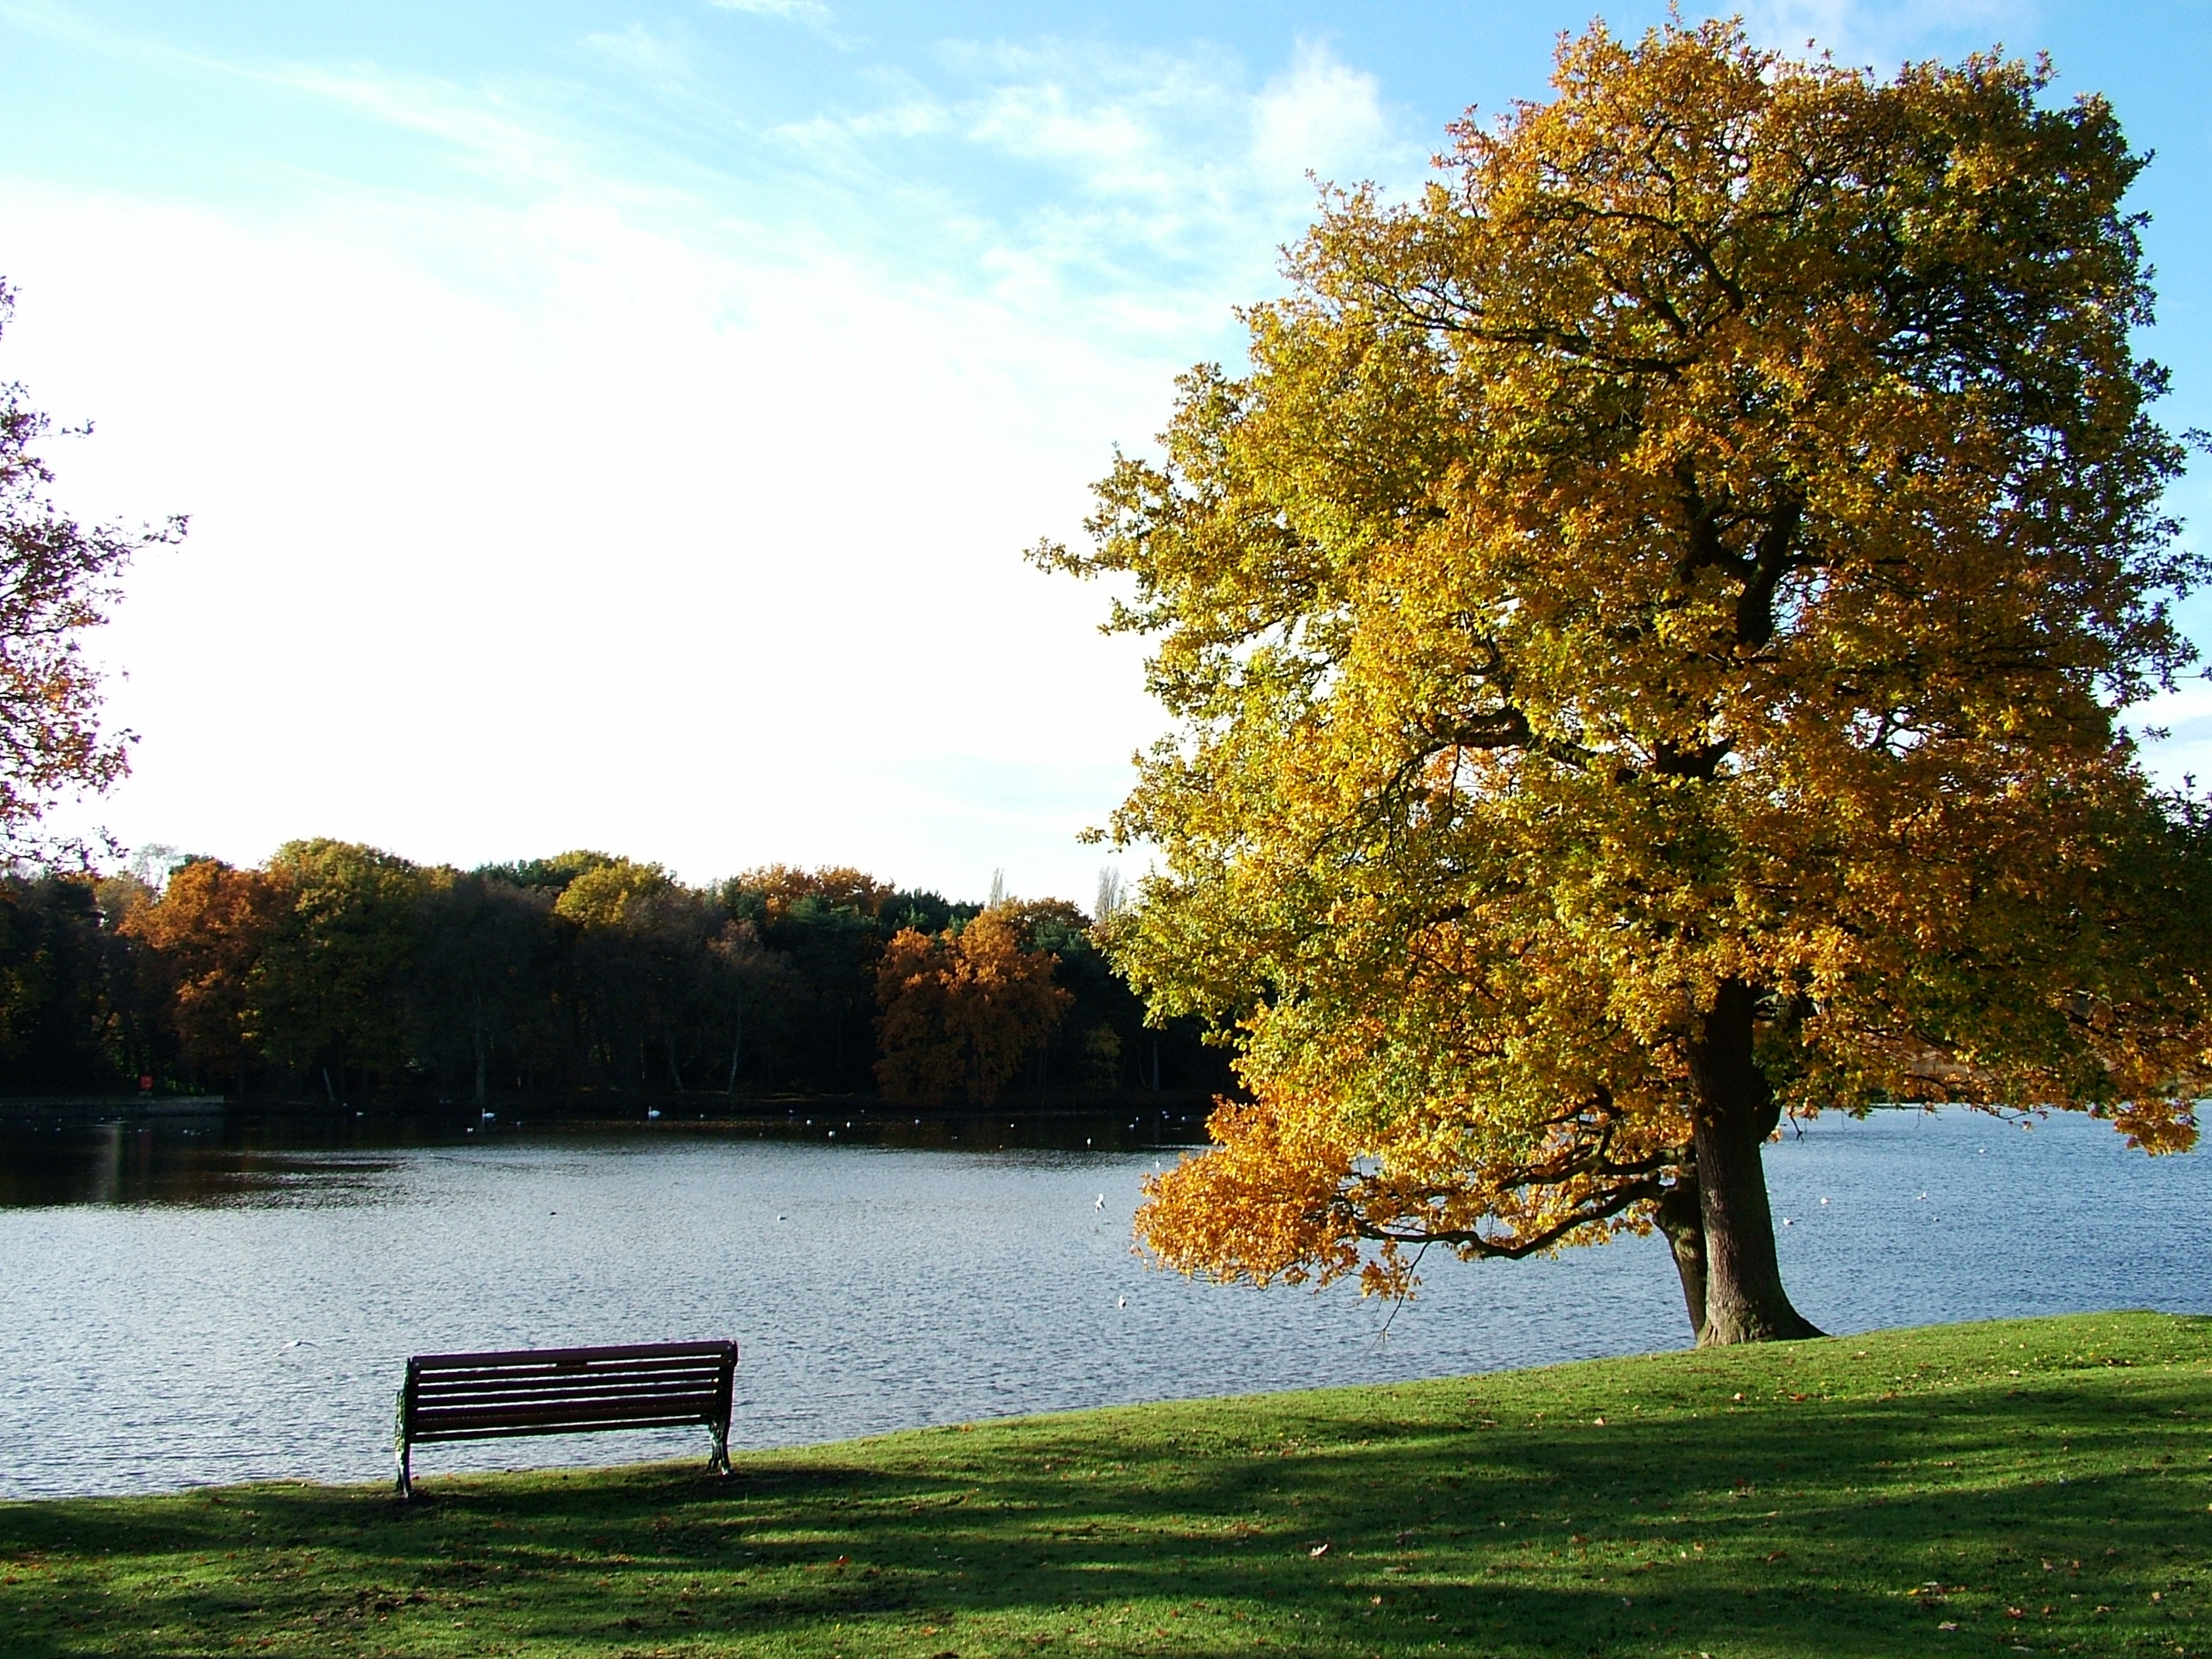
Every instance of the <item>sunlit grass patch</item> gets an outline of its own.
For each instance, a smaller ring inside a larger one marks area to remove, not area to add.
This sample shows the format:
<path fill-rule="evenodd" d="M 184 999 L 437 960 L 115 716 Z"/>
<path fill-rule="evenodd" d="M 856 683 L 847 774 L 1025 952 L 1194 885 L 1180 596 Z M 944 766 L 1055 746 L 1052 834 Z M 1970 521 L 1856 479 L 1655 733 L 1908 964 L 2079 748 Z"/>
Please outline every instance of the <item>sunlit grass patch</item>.
<path fill-rule="evenodd" d="M 425 1500 L 404 1506 L 379 1490 L 270 1485 L 166 1498 L 0 1505 L 0 1627 L 9 1655 L 254 1653 L 863 1656 L 1075 1654 L 1641 1655 L 2199 1653 L 2212 1520 L 2212 1320 L 2132 1314 L 1941 1328 L 1765 1348 L 1671 1354 L 1422 1383 L 1170 1404 L 998 1422 L 741 1458 L 730 1480 L 672 1466 L 424 1479 Z"/>

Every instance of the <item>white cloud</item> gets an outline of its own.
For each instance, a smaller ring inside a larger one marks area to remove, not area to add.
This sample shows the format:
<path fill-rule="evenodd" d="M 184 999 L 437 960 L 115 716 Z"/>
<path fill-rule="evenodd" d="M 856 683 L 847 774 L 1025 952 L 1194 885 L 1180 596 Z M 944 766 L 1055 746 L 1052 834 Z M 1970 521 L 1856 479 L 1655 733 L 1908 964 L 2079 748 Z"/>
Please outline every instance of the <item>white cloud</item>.
<path fill-rule="evenodd" d="M 832 22 L 830 10 L 818 0 L 708 0 L 714 9 L 799 23 L 825 32 Z"/>
<path fill-rule="evenodd" d="M 1379 85 L 1372 76 L 1344 64 L 1322 46 L 1301 42 L 1289 71 L 1266 87 L 1255 101 L 1253 154 L 1256 169 L 1270 178 L 1302 178 L 1309 170 L 1328 179 L 1347 168 L 1356 171 L 1393 152 L 1395 134 L 1382 104 Z"/>
<path fill-rule="evenodd" d="M 2033 31 L 2037 13 L 2032 0 L 1761 0 L 1746 9 L 1747 22 L 1756 40 L 1786 52 L 1802 52 L 1808 44 L 1832 53 L 1840 63 L 1870 65 L 1884 74 L 1909 58 L 1945 51 L 1959 33 L 1972 33 L 1984 47 L 2010 35 L 2017 43 Z"/>
<path fill-rule="evenodd" d="M 1291 184 L 1304 198 L 1306 173 L 1364 173 L 1380 163 L 1399 171 L 1425 158 L 1391 132 L 1375 78 L 1345 64 L 1322 44 L 1300 43 L 1287 70 L 1255 91 L 1234 59 L 1115 53 L 1093 46 L 969 49 L 959 56 L 994 83 L 963 109 L 970 137 L 1008 155 L 1062 168 L 1089 193 L 1144 198 L 1156 210 L 1200 204 L 1253 206 Z"/>
<path fill-rule="evenodd" d="M 858 113 L 823 113 L 775 128 L 773 137 L 815 164 L 845 179 L 879 179 L 893 173 L 884 158 L 887 145 L 951 131 L 955 125 L 951 111 L 930 91 L 908 76 L 892 78 L 884 101 Z"/>
<path fill-rule="evenodd" d="M 957 43 L 939 49 L 944 72 L 933 85 L 903 75 L 887 83 L 880 104 L 856 112 L 823 113 L 775 137 L 840 181 L 869 191 L 878 210 L 902 198 L 928 227 L 927 246 L 969 257 L 1004 301 L 1033 307 L 1083 300 L 1089 319 L 1109 314 L 1138 336 L 1223 340 L 1229 304 L 1275 287 L 1278 246 L 1304 228 L 1314 205 L 1308 173 L 1404 185 L 1425 168 L 1426 151 L 1393 133 L 1373 78 L 1341 63 L 1325 46 L 1302 46 L 1283 74 L 1255 88 L 1237 61 L 1223 55 L 1121 52 L 1089 42 Z M 932 169 L 956 148 L 986 182 L 965 195 L 953 182 L 961 168 Z"/>
<path fill-rule="evenodd" d="M 368 66 L 335 70 L 312 65 L 287 65 L 244 71 L 254 79 L 289 88 L 397 130 L 440 140 L 512 182 L 556 188 L 576 183 L 590 168 L 587 148 L 519 107 L 499 90 L 471 91 L 434 77 L 395 74 Z"/>
<path fill-rule="evenodd" d="M 951 812 L 919 781 L 939 772 L 987 779 L 1089 759 L 1109 771 L 1151 726 L 1129 651 L 1093 633 L 1097 595 L 1023 571 L 1017 555 L 1041 533 L 1069 534 L 1113 435 L 1148 429 L 1165 375 L 986 303 L 897 289 L 853 263 L 734 260 L 638 228 L 587 202 L 482 217 L 475 258 L 507 257 L 533 271 L 536 301 L 495 303 L 324 224 L 277 234 L 198 215 L 9 192 L 0 198 L 0 261 L 23 294 L 3 365 L 63 413 L 100 416 L 97 439 L 59 453 L 68 498 L 90 512 L 194 514 L 192 541 L 146 560 L 101 653 L 131 671 L 112 696 L 115 718 L 143 733 L 134 776 L 98 812 L 129 842 L 164 840 L 253 859 L 285 835 L 334 832 L 460 863 L 581 842 L 631 849 L 703 876 L 767 859 L 845 860 L 967 891 L 1003 863 L 1029 890 L 1084 891 L 1094 859 L 1072 838 L 1115 793 L 982 796 Z"/>
<path fill-rule="evenodd" d="M 584 46 L 628 71 L 664 88 L 691 88 L 697 81 L 689 56 L 676 41 L 635 22 L 620 31 L 592 33 L 584 36 Z"/>
<path fill-rule="evenodd" d="M 662 859 L 701 878 L 764 860 L 842 860 L 965 894 L 1003 865 L 1018 891 L 1088 896 L 1097 856 L 1073 838 L 1114 805 L 1129 752 L 1158 729 L 1129 642 L 1098 637 L 1099 593 L 1024 569 L 1018 553 L 1042 535 L 1073 536 L 1111 448 L 1158 428 L 1175 369 L 1232 341 L 1227 307 L 1271 281 L 1274 246 L 1304 222 L 1304 167 L 1352 167 L 1389 137 L 1371 82 L 1315 48 L 1256 90 L 1228 60 L 1090 57 L 1054 48 L 970 53 L 948 85 L 892 75 L 874 109 L 770 133 L 743 177 L 644 165 L 529 95 L 349 66 L 217 66 L 439 143 L 486 190 L 304 183 L 278 217 L 0 184 L 0 263 L 23 295 L 0 366 L 61 416 L 100 417 L 99 437 L 58 454 L 67 499 L 87 514 L 194 514 L 191 541 L 148 558 L 100 651 L 131 675 L 113 690 L 115 718 L 143 733 L 134 777 L 94 812 L 130 842 L 161 841 L 251 860 L 289 835 L 338 834 L 460 864 L 588 843 Z M 634 31 L 591 43 L 649 80 L 682 74 L 672 42 Z M 1043 184 L 1010 198 L 963 184 L 973 163 L 1025 168 Z"/>
<path fill-rule="evenodd" d="M 2146 768 L 2163 786 L 2178 788 L 2188 781 L 2200 794 L 2212 788 L 2212 684 L 2203 676 L 2192 675 L 2179 681 L 2173 691 L 2157 694 L 2128 712 L 2127 726 L 2139 736 L 2149 730 L 2164 733 L 2155 741 L 2144 743 L 2143 758 Z"/>

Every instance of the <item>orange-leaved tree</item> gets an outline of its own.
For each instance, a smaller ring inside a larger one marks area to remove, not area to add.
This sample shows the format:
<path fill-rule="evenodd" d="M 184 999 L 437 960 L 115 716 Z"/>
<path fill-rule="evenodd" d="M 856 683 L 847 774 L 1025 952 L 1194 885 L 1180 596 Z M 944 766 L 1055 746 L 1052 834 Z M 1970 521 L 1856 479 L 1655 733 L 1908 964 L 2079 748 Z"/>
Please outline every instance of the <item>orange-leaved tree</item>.
<path fill-rule="evenodd" d="M 749 871 L 736 878 L 736 886 L 761 895 L 768 917 L 778 921 L 795 905 L 811 899 L 827 910 L 849 909 L 865 915 L 875 915 L 894 890 L 890 885 L 851 866 L 832 866 L 810 870 L 779 863 Z"/>
<path fill-rule="evenodd" d="M 1760 1154 L 1782 1112 L 1947 1098 L 1993 1108 L 2099 1107 L 2150 1152 L 2188 1146 L 2206 1039 L 2203 825 L 2149 785 L 2116 715 L 2191 658 L 2165 607 L 2203 573 L 2160 507 L 2183 453 L 2147 412 L 2164 378 L 2130 343 L 2152 302 L 2126 191 L 2142 166 L 2102 100 L 2049 100 L 2049 70 L 1984 57 L 1877 76 L 1754 50 L 1733 24 L 1563 43 L 1551 99 L 1458 128 L 1438 179 L 1410 205 L 1340 192 L 1291 260 L 1291 295 L 1249 310 L 1249 370 L 1188 374 L 1158 462 L 1122 458 L 1101 485 L 1090 551 L 1041 546 L 1041 563 L 1126 582 L 1109 626 L 1154 636 L 1149 680 L 1178 726 L 1148 757 L 1115 833 L 1161 848 L 1167 868 L 1115 921 L 1115 954 L 1158 1012 L 1200 1012 L 1236 1028 L 1251 1099 L 1212 1120 L 1218 1146 L 1156 1182 L 1139 1226 L 1167 1261 L 1228 1279 L 1363 1275 L 1370 1288 L 1403 1287 L 1416 1245 L 1511 1257 L 1658 1226 L 1669 1236 L 1701 1343 L 1809 1334 L 1781 1283 Z"/>
<path fill-rule="evenodd" d="M 253 972 L 275 931 L 292 909 L 293 892 L 285 866 L 264 871 L 235 868 L 216 859 L 193 859 L 174 869 L 158 898 L 131 907 L 116 927 L 119 934 L 141 941 L 152 955 L 173 1034 L 189 1068 L 200 1078 L 234 1078 L 241 1093 L 252 1049 L 248 1033 L 252 1024 Z"/>
<path fill-rule="evenodd" d="M 1073 999 L 1052 981 L 1057 957 L 1048 951 L 1027 948 L 1019 907 L 1006 902 L 983 911 L 957 930 L 933 935 L 903 928 L 887 943 L 878 966 L 878 1080 L 890 1098 L 941 1103 L 959 1093 L 971 1103 L 988 1103 L 1018 1073 L 1024 1061 L 1047 1042 Z"/>

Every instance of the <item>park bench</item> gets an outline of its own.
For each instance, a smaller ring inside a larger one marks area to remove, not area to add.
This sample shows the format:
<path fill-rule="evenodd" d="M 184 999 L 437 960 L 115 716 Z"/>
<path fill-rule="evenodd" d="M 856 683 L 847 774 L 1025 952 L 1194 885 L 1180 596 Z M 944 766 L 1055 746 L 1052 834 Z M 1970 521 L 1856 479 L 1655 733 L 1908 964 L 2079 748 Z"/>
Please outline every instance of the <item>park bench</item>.
<path fill-rule="evenodd" d="M 395 1437 L 398 1491 L 411 1498 L 411 1449 L 417 1443 L 611 1430 L 703 1425 L 714 1435 L 709 1471 L 729 1472 L 727 1441 L 738 1348 L 730 1341 L 419 1355 L 410 1358 L 398 1400 Z"/>

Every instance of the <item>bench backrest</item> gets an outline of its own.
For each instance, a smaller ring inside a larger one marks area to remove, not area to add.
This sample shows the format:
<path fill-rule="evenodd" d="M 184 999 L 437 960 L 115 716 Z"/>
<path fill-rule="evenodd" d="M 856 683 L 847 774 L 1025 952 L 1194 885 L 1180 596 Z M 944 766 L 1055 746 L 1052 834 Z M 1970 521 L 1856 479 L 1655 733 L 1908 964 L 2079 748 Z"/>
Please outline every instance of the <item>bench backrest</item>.
<path fill-rule="evenodd" d="M 400 1437 L 416 1443 L 557 1433 L 612 1428 L 702 1425 L 726 1432 L 738 1352 L 735 1343 L 720 1341 L 426 1355 L 410 1358 L 401 1405 Z"/>

